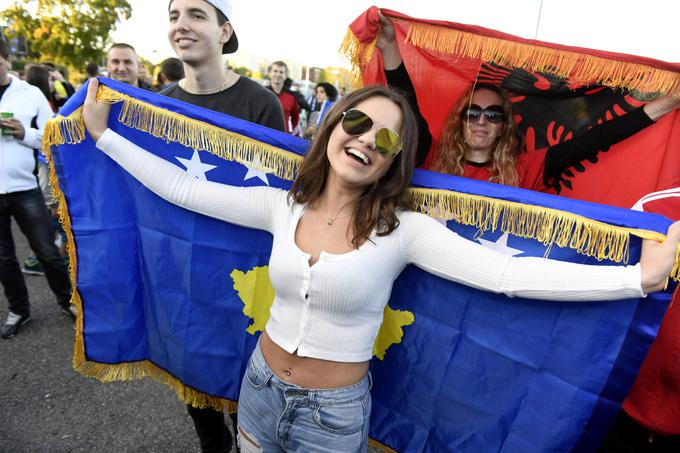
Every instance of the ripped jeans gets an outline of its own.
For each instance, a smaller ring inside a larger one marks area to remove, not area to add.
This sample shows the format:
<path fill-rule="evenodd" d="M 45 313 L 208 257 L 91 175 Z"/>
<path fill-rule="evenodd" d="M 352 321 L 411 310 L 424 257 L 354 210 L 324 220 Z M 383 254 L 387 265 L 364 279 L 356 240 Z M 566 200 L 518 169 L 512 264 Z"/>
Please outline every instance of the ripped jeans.
<path fill-rule="evenodd" d="M 370 389 L 372 384 L 370 373 L 357 383 L 348 387 L 316 390 L 304 388 L 284 382 L 274 375 L 264 359 L 258 342 L 246 369 L 240 391 L 238 414 L 238 437 L 241 453 L 262 452 L 366 452 L 371 405 Z"/>

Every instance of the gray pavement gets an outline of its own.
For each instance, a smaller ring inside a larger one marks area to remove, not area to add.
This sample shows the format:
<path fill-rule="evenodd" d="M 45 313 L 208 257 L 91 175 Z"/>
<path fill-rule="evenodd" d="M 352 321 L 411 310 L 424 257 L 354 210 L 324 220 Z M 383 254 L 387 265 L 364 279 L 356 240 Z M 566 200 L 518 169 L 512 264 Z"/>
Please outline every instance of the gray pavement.
<path fill-rule="evenodd" d="M 151 379 L 130 382 L 104 383 L 81 375 L 72 369 L 74 334 L 73 323 L 58 308 L 43 276 L 26 276 L 31 302 L 33 320 L 14 338 L 0 341 L 0 453 L 46 452 L 54 453 L 63 452 L 201 452 L 190 417 L 172 389 Z M 13 228 L 18 257 L 23 261 L 30 253 L 26 241 L 18 230 Z M 0 298 L 0 315 L 4 323 L 7 309 L 6 301 L 3 294 Z"/>
<path fill-rule="evenodd" d="M 0 341 L 0 453 L 48 453 L 76 452 L 97 453 L 119 452 L 142 453 L 189 453 L 201 451 L 193 425 L 184 405 L 170 388 L 149 378 L 137 381 L 105 383 L 83 376 L 72 369 L 75 326 L 59 309 L 44 277 L 40 276 L 25 276 L 29 292 L 33 320 L 23 328 L 16 337 Z M 20 262 L 29 256 L 30 250 L 24 237 L 14 225 L 14 237 Z M 3 294 L 0 298 L 0 323 L 5 321 L 7 304 Z M 379 449 L 369 448 L 369 452 L 380 453 Z"/>

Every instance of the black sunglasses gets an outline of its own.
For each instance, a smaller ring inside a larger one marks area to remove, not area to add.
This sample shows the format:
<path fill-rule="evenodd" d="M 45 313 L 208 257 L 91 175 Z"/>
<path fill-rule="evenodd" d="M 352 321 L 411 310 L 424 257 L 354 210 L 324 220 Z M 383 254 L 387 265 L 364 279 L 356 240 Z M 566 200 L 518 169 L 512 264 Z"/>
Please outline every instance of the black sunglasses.
<path fill-rule="evenodd" d="M 373 121 L 368 115 L 357 109 L 353 108 L 344 112 L 341 122 L 342 128 L 348 135 L 359 136 L 364 134 L 372 129 L 374 125 Z M 381 155 L 388 157 L 394 157 L 402 150 L 402 143 L 399 135 L 391 129 L 385 127 L 381 127 L 376 131 L 375 138 L 375 144 L 376 148 Z"/>
<path fill-rule="evenodd" d="M 478 122 L 482 115 L 483 115 L 486 121 L 495 124 L 503 122 L 505 118 L 505 114 L 501 105 L 492 105 L 483 109 L 479 106 L 475 104 L 471 104 L 461 112 L 461 120 L 469 122 Z"/>

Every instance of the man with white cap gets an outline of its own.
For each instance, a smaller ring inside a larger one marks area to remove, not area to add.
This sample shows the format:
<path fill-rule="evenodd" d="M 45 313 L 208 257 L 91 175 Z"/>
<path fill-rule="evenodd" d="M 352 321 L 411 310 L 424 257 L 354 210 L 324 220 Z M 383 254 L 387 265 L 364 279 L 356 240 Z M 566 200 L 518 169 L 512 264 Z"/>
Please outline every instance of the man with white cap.
<path fill-rule="evenodd" d="M 185 78 L 161 93 L 170 97 L 276 129 L 285 130 L 282 110 L 276 96 L 261 85 L 226 68 L 221 55 L 235 52 L 238 47 L 238 39 L 229 20 L 232 10 L 231 0 L 172 0 L 169 4 L 169 23 L 168 38 L 178 57 L 184 64 Z"/>
<path fill-rule="evenodd" d="M 277 96 L 259 84 L 226 68 L 222 55 L 235 52 L 240 44 L 229 20 L 232 16 L 232 2 L 228 0 L 170 0 L 169 5 L 169 22 L 168 37 L 171 45 L 184 66 L 185 77 L 160 93 L 170 97 L 282 131 L 285 131 L 283 112 Z M 226 427 L 223 413 L 209 408 L 201 409 L 188 406 L 188 410 L 194 422 L 201 444 L 202 451 L 206 453 L 230 452 L 233 442 L 231 433 Z M 232 419 L 235 426 L 235 413 Z"/>

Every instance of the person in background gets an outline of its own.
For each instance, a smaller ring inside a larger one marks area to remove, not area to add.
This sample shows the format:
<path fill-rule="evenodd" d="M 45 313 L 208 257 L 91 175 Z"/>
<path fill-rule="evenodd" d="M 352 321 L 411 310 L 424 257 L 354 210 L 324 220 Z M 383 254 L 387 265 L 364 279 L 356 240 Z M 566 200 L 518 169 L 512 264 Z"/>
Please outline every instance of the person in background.
<path fill-rule="evenodd" d="M 178 82 L 185 77 L 183 64 L 180 59 L 173 57 L 164 60 L 161 64 L 157 79 L 157 83 L 161 91 L 168 89 L 172 85 Z"/>
<path fill-rule="evenodd" d="M 75 88 L 68 81 L 68 71 L 64 68 L 58 68 L 53 64 L 48 62 L 43 64 L 50 70 L 50 80 L 53 96 L 55 103 L 55 107 L 58 111 L 75 92 Z"/>
<path fill-rule="evenodd" d="M 66 235 L 57 217 L 57 202 L 54 198 L 49 183 L 49 168 L 44 155 L 41 149 L 35 149 L 34 154 L 37 161 L 37 172 L 38 182 L 47 208 L 50 213 L 52 220 L 52 226 L 56 235 L 56 244 L 59 248 L 60 253 L 66 264 L 68 264 L 68 256 L 66 250 Z M 56 112 L 56 102 L 52 93 L 49 68 L 45 66 L 37 64 L 32 64 L 27 66 L 26 73 L 26 82 L 40 89 L 47 99 L 53 112 Z M 22 266 L 22 272 L 31 275 L 44 275 L 44 267 L 33 253 L 24 262 Z M 31 126 L 37 128 L 37 118 L 33 118 Z"/>
<path fill-rule="evenodd" d="M 313 105 L 310 104 L 311 110 L 304 137 L 309 139 L 313 137 L 318 127 L 321 123 L 324 117 L 336 101 L 338 94 L 337 90 L 332 84 L 325 82 L 321 82 L 315 86 L 315 93 L 313 97 L 314 101 Z"/>
<path fill-rule="evenodd" d="M 270 78 L 269 88 L 278 98 L 283 110 L 284 116 L 284 122 L 287 133 L 293 133 L 293 131 L 299 131 L 300 107 L 294 95 L 288 90 L 284 89 L 284 83 L 288 73 L 288 68 L 285 62 L 279 60 L 272 63 L 269 67 L 268 73 Z"/>
<path fill-rule="evenodd" d="M 114 43 L 107 52 L 106 67 L 109 77 L 117 81 L 128 84 L 132 86 L 138 87 L 139 59 L 134 48 L 130 45 L 125 43 Z"/>
<path fill-rule="evenodd" d="M 300 109 L 300 119 L 298 123 L 298 128 L 291 133 L 297 136 L 302 136 L 302 128 L 303 124 L 307 124 L 307 120 L 309 113 L 310 108 L 308 103 L 304 96 L 300 91 L 300 87 L 298 83 L 294 83 L 290 77 L 286 77 L 284 81 L 284 90 L 288 92 L 294 96 L 297 102 Z"/>
<path fill-rule="evenodd" d="M 310 110 L 310 106 L 308 102 L 303 95 L 300 90 L 300 83 L 294 82 L 291 78 L 287 77 L 284 82 L 284 90 L 287 90 L 296 97 L 296 101 L 297 100 L 300 107 L 301 111 L 306 111 L 308 115 Z"/>
<path fill-rule="evenodd" d="M 145 64 L 144 64 L 141 59 L 138 62 L 138 87 L 142 88 L 146 90 L 151 90 L 153 79 L 149 73 Z"/>
<path fill-rule="evenodd" d="M 595 157 L 598 153 L 646 128 L 668 113 L 680 108 L 680 98 L 672 96 L 661 97 L 629 113 L 595 126 L 570 140 L 539 150 L 525 153 L 520 132 L 515 122 L 512 104 L 504 90 L 496 85 L 474 84 L 463 94 L 452 108 L 443 126 L 440 147 L 429 169 L 439 172 L 539 191 L 552 191 L 555 183 L 566 169 L 584 160 Z M 376 45 L 381 51 L 388 84 L 404 92 L 418 119 L 419 129 L 419 148 L 416 160 L 417 166 L 424 162 L 432 140 L 427 124 L 419 110 L 414 88 L 402 60 L 391 21 L 381 15 L 381 31 Z"/>
<path fill-rule="evenodd" d="M 75 320 L 75 309 L 70 303 L 71 284 L 67 268 L 54 242 L 54 232 L 47 208 L 33 171 L 35 167 L 34 149 L 40 149 L 44 127 L 53 112 L 46 98 L 39 89 L 9 74 L 12 58 L 9 47 L 0 39 L 0 109 L 12 113 L 12 117 L 0 120 L 3 133 L 0 139 L 0 153 L 2 160 L 0 167 L 0 281 L 9 304 L 9 312 L 0 332 L 2 338 L 13 338 L 31 319 L 29 296 L 16 254 L 12 233 L 12 218 L 16 222 L 45 270 L 45 276 L 61 310 Z M 37 127 L 31 127 L 31 122 L 35 118 Z"/>
<path fill-rule="evenodd" d="M 30 84 L 38 88 L 43 94 L 48 101 L 53 112 L 57 112 L 57 103 L 53 91 L 54 81 L 51 75 L 52 71 L 49 67 L 39 64 L 27 64 L 25 68 L 25 81 Z"/>
<path fill-rule="evenodd" d="M 92 62 L 87 64 L 85 69 L 86 73 L 86 80 L 99 76 L 99 67 L 96 63 Z"/>
<path fill-rule="evenodd" d="M 226 67 L 223 60 L 223 54 L 231 54 L 238 49 L 239 42 L 231 22 L 232 2 L 228 0 L 173 0 L 168 3 L 168 38 L 177 56 L 183 63 L 185 77 L 164 90 L 160 94 L 281 131 L 285 130 L 282 108 L 276 96 L 266 88 L 246 77 L 242 77 Z M 225 423 L 224 413 L 210 408 L 198 408 L 187 406 L 195 427 L 204 453 L 220 453 L 232 451 L 233 438 Z M 235 430 L 237 414 L 233 414 L 231 420 Z"/>

